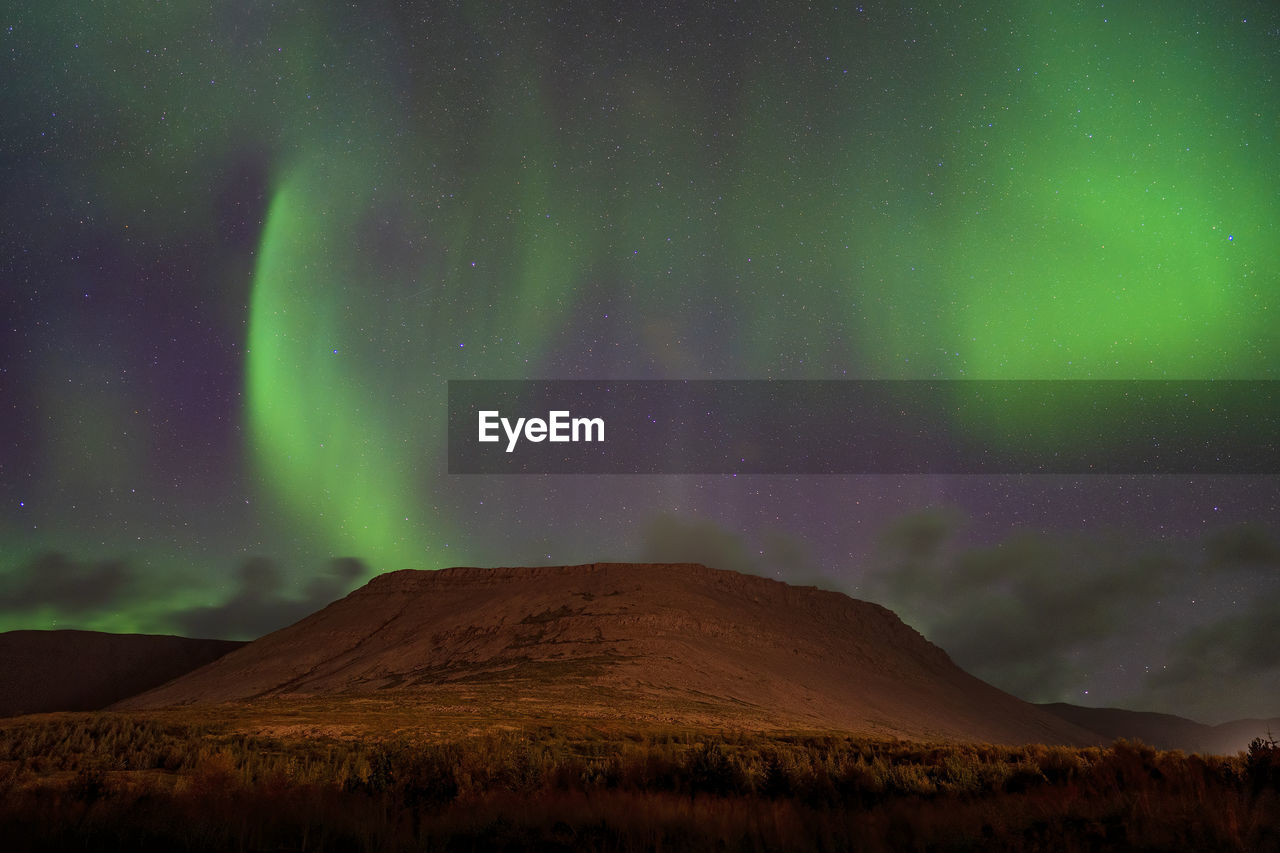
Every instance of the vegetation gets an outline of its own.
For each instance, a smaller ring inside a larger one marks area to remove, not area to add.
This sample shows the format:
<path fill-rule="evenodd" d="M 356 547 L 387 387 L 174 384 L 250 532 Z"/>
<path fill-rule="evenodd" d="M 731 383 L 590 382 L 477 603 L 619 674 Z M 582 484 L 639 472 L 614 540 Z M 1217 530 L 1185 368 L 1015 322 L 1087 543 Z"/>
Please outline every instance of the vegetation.
<path fill-rule="evenodd" d="M 663 730 L 574 723 L 459 729 L 452 737 L 403 731 L 380 738 L 252 734 L 228 723 L 179 714 L 100 714 L 20 718 L 0 724 L 0 827 L 7 849 L 361 851 L 520 849 L 655 850 L 1245 850 L 1280 849 L 1280 746 L 1268 737 L 1238 756 L 1212 757 L 1165 752 L 1122 740 L 1107 748 L 927 744 L 873 741 L 827 734 Z"/>

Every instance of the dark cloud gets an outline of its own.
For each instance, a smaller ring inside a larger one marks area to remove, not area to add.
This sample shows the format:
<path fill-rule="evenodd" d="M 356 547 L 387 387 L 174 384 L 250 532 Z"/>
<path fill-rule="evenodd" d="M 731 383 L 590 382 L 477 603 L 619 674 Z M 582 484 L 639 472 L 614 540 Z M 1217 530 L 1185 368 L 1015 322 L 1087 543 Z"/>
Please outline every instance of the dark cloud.
<path fill-rule="evenodd" d="M 331 561 L 326 572 L 316 577 L 309 583 L 301 597 L 288 597 L 282 594 L 283 576 L 278 566 L 268 558 L 256 557 L 246 561 L 239 570 L 237 591 L 221 605 L 192 608 L 174 613 L 171 618 L 180 633 L 187 636 L 233 639 L 253 639 L 293 623 L 322 608 L 348 592 L 361 580 L 368 576 L 368 570 L 361 561 L 353 558 L 342 558 Z"/>
<path fill-rule="evenodd" d="M 134 573 L 123 560 L 79 561 L 61 553 L 52 552 L 41 555 L 7 574 L 0 600 L 0 612 L 15 613 L 46 607 L 66 616 L 75 617 L 115 608 L 131 588 Z"/>
<path fill-rule="evenodd" d="M 1252 524 L 1232 526 L 1215 532 L 1206 538 L 1205 554 L 1207 564 L 1210 568 L 1231 570 L 1246 568 L 1261 568 L 1280 569 L 1280 545 L 1267 530 Z"/>
<path fill-rule="evenodd" d="M 960 519 L 941 510 L 901 518 L 883 532 L 868 590 L 872 597 L 896 611 L 972 673 L 1030 701 L 1075 701 L 1087 704 L 1119 704 L 1212 718 L 1250 714 L 1274 716 L 1280 697 L 1280 657 L 1271 636 L 1280 619 L 1280 604 L 1266 592 L 1275 587 L 1280 546 L 1268 533 L 1252 526 L 1215 531 L 1201 543 L 1165 544 L 1139 541 L 1122 534 L 1020 534 L 991 547 L 965 548 L 957 544 Z M 1252 605 L 1238 606 L 1226 617 L 1197 628 L 1205 613 L 1219 615 L 1233 596 Z M 1126 661 L 1149 661 L 1149 667 L 1125 666 Z"/>
<path fill-rule="evenodd" d="M 1276 639 L 1276 630 L 1280 623 L 1280 589 L 1273 589 L 1239 608 L 1225 617 L 1186 632 L 1174 644 L 1170 662 L 1153 673 L 1147 681 L 1143 701 L 1156 706 L 1183 708 L 1186 714 L 1210 722 L 1224 722 L 1221 707 L 1224 696 L 1230 696 L 1233 708 L 1231 717 L 1272 717 L 1280 704 L 1280 646 Z"/>
<path fill-rule="evenodd" d="M 949 510 L 938 508 L 911 514 L 892 521 L 882 530 L 873 560 L 882 569 L 872 574 L 873 588 L 888 600 L 912 602 L 921 617 L 931 612 L 942 612 L 942 597 L 923 594 L 945 580 L 950 582 L 945 571 L 950 541 L 961 525 L 960 516 Z"/>
<path fill-rule="evenodd" d="M 640 551 L 640 562 L 663 563 L 690 562 L 750 574 L 761 574 L 761 566 L 758 559 L 752 555 L 744 539 L 737 533 L 705 521 L 685 521 L 672 516 L 663 515 L 654 519 L 647 528 Z"/>
<path fill-rule="evenodd" d="M 354 558 L 336 559 L 307 583 L 300 595 L 289 592 L 287 575 L 270 559 L 254 556 L 240 566 L 232 595 L 221 604 L 173 611 L 148 629 L 158 633 L 179 633 L 187 636 L 228 639 L 252 639 L 295 622 L 346 594 L 370 574 L 365 564 Z M 50 613 L 51 624 L 28 626 L 51 628 L 90 626 L 121 611 L 124 602 L 134 602 L 144 590 L 156 590 L 149 573 L 123 560 L 78 561 L 63 554 L 49 552 L 7 573 L 0 588 L 0 614 L 19 614 L 44 611 Z"/>
<path fill-rule="evenodd" d="M 1097 541 L 1081 538 L 1024 534 L 992 547 L 949 552 L 937 516 L 903 522 L 880 551 L 891 559 L 878 570 L 872 589 L 879 587 L 881 598 L 967 669 L 1022 697 L 1036 701 L 1056 699 L 1081 682 L 1087 664 L 1081 653 L 1131 627 L 1134 602 L 1149 602 L 1158 591 L 1166 570 L 1165 559 L 1119 539 Z"/>

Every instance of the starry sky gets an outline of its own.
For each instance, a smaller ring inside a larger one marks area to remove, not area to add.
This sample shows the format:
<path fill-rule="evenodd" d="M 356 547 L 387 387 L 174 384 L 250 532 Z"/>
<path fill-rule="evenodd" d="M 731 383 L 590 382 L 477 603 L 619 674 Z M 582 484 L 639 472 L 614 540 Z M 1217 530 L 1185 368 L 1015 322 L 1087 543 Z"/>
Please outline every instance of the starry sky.
<path fill-rule="evenodd" d="M 0 14 L 0 629 L 71 627 L 248 638 L 289 623 L 382 571 L 455 565 L 565 564 L 601 560 L 691 560 L 834 588 L 889 605 L 973 672 L 1030 700 L 1122 705 L 1218 720 L 1280 714 L 1280 480 L 1275 476 L 459 476 L 446 473 L 445 394 L 448 379 L 1280 379 L 1280 216 L 1280 10 L 1272 3 L 824 3 L 801 8 L 739 3 L 373 3 L 43 4 L 21 0 Z"/>

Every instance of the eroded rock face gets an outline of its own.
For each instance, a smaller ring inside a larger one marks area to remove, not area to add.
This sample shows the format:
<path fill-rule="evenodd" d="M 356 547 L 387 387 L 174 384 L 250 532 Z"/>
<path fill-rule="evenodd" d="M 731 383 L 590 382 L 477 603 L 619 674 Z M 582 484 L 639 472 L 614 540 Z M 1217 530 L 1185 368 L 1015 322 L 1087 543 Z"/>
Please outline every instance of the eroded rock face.
<path fill-rule="evenodd" d="M 705 707 L 721 705 L 764 726 L 832 728 L 878 735 L 958 740 L 1089 742 L 1090 734 L 974 679 L 887 609 L 834 592 L 690 564 L 595 564 L 580 566 L 402 571 L 381 575 L 343 599 L 196 672 L 119 705 L 127 708 L 232 701 L 284 695 L 359 695 L 401 690 L 409 703 L 415 691 L 451 684 L 504 681 L 523 696 L 554 689 L 557 696 L 588 695 L 602 688 L 643 699 L 647 708 L 665 697 L 673 709 L 694 698 Z"/>

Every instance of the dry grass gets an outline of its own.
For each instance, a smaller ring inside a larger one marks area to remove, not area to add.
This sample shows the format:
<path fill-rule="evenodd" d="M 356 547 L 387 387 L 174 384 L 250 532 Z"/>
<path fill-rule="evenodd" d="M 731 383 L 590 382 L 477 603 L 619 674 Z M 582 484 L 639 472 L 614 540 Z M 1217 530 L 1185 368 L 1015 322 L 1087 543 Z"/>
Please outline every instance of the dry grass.
<path fill-rule="evenodd" d="M 8 849 L 373 851 L 505 849 L 668 850 L 1259 850 L 1280 848 L 1279 754 L 1274 743 L 1258 741 L 1248 755 L 1201 758 L 1120 741 L 1108 748 L 1010 747 L 874 741 L 829 733 L 725 731 L 604 723 L 597 719 L 496 719 L 473 713 L 429 715 L 391 707 L 279 704 L 127 714 L 61 714 L 0 722 L 0 824 Z"/>

